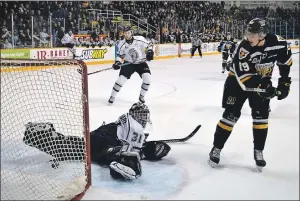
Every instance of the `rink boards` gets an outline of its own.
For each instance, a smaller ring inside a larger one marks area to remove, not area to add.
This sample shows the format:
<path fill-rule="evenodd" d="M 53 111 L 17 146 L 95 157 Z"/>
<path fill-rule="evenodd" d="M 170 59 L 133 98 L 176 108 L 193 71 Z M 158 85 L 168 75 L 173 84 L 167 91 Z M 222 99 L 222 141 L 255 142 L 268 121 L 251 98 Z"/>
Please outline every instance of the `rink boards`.
<path fill-rule="evenodd" d="M 9 49 L 1 51 L 1 59 L 35 59 L 39 60 L 56 59 L 72 59 L 73 55 L 72 50 L 68 48 L 32 48 L 30 49 Z M 114 63 L 116 56 L 117 50 L 117 46 L 108 47 L 107 45 L 102 47 L 96 47 L 92 48 L 78 47 L 76 49 L 76 55 L 82 60 L 89 65 L 109 64 Z M 175 58 L 182 57 L 190 56 L 192 44 L 190 43 L 172 43 L 168 44 L 155 44 L 153 48 L 154 52 L 154 60 Z M 201 48 L 203 55 L 212 55 L 221 54 L 216 50 L 220 42 L 215 42 L 211 43 L 203 43 Z M 299 40 L 288 40 L 291 47 L 299 50 Z M 194 56 L 199 56 L 198 51 L 196 51 Z M 5 67 L 1 66 L 1 70 Z"/>

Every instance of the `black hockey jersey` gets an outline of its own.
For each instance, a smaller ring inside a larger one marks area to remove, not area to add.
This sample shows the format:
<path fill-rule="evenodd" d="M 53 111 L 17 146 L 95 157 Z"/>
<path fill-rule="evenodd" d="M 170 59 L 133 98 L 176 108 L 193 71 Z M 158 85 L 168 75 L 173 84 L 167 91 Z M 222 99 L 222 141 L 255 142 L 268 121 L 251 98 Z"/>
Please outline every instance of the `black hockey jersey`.
<path fill-rule="evenodd" d="M 229 38 L 231 39 L 227 40 L 226 36 L 220 43 L 218 47 L 218 51 L 220 52 L 223 51 L 221 52 L 226 52 L 230 51 L 230 53 L 233 53 L 236 47 L 236 43 L 237 44 L 234 39 L 235 38 Z"/>
<path fill-rule="evenodd" d="M 229 75 L 235 75 L 240 83 L 245 85 L 247 87 L 258 87 L 259 83 L 262 78 L 266 78 L 271 79 L 275 63 L 275 61 L 279 69 L 281 77 L 288 77 L 293 61 L 292 60 L 292 56 L 291 49 L 289 45 L 286 40 L 280 40 L 276 35 L 272 34 L 267 34 L 265 38 L 265 43 L 263 46 L 259 46 L 251 47 L 247 40 L 243 40 L 239 45 L 234 52 L 233 56 L 232 65 L 230 69 Z"/>

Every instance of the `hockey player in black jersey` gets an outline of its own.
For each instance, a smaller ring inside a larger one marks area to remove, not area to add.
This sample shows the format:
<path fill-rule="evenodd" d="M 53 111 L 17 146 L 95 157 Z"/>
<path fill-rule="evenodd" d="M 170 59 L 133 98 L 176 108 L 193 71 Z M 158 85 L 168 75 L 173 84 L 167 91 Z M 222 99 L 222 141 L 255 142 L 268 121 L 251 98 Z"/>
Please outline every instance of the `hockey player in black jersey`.
<path fill-rule="evenodd" d="M 226 39 L 225 37 L 220 43 L 218 47 L 218 49 L 221 53 L 222 50 L 222 73 L 226 72 L 225 71 L 226 65 L 227 67 L 227 62 L 230 55 L 230 58 L 232 58 L 232 55 L 236 47 L 236 43 L 234 39 L 235 38 L 232 38 L 230 33 L 229 31 L 226 35 Z"/>
<path fill-rule="evenodd" d="M 118 179 L 136 179 L 142 175 L 142 169 L 140 160 L 159 160 L 168 154 L 170 148 L 166 143 L 158 141 L 146 141 L 147 135 L 145 132 L 146 125 L 150 122 L 150 113 L 148 108 L 145 104 L 139 103 L 133 104 L 128 113 L 121 115 L 117 121 L 108 124 L 104 124 L 90 133 L 90 149 L 91 161 L 97 164 L 102 165 L 109 166 L 111 177 Z M 33 147 L 54 157 L 52 167 L 54 168 L 58 168 L 61 161 L 81 161 L 85 160 L 86 144 L 85 138 L 76 136 L 62 134 L 56 131 L 52 123 L 45 123 L 41 122 L 37 123 L 28 122 L 26 125 L 23 141 L 26 145 Z"/>
<path fill-rule="evenodd" d="M 219 163 L 220 159 L 220 153 L 224 146 L 240 116 L 243 105 L 247 99 L 252 110 L 254 147 L 254 159 L 260 172 L 266 164 L 263 156 L 268 130 L 269 104 L 271 99 L 277 96 L 278 101 L 284 99 L 288 96 L 290 90 L 291 78 L 289 75 L 292 64 L 292 56 L 289 44 L 284 40 L 279 40 L 275 34 L 266 33 L 266 25 L 264 20 L 256 18 L 248 22 L 245 38 L 234 51 L 232 63 L 229 74 L 225 82 L 223 95 L 222 106 L 225 110 L 220 121 L 218 122 L 214 136 L 213 147 L 209 155 L 208 163 L 213 167 Z M 271 81 L 272 74 L 275 62 L 279 68 L 280 76 L 277 87 L 274 87 Z M 263 88 L 266 92 L 253 92 Z"/>

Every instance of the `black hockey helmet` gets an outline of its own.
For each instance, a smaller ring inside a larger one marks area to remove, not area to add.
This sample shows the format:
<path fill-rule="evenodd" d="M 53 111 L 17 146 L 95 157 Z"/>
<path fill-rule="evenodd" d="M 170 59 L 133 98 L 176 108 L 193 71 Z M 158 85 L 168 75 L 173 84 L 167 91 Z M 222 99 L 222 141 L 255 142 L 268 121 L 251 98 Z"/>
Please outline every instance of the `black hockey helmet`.
<path fill-rule="evenodd" d="M 248 23 L 246 31 L 246 34 L 258 34 L 262 36 L 263 38 L 267 33 L 267 25 L 265 20 L 258 18 L 254 18 L 256 19 L 253 19 Z"/>
<path fill-rule="evenodd" d="M 130 44 L 132 43 L 133 39 L 133 30 L 131 26 L 125 26 L 124 29 L 124 33 L 126 41 Z M 128 33 L 125 33 L 126 32 Z"/>
<path fill-rule="evenodd" d="M 139 103 L 134 103 L 131 107 L 129 111 L 129 114 L 139 123 L 144 127 L 142 128 L 146 128 L 147 123 L 150 122 L 150 111 L 147 105 L 143 104 L 145 103 L 137 102 Z"/>
<path fill-rule="evenodd" d="M 125 26 L 124 28 L 124 32 L 131 31 L 133 31 L 132 27 L 130 26 Z"/>

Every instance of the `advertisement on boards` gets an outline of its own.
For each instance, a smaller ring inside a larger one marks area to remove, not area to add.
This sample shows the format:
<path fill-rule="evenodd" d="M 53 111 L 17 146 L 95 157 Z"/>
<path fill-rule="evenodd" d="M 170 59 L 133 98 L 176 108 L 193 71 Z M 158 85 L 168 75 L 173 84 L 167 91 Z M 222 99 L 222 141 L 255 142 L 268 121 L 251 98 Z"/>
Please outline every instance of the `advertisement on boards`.
<path fill-rule="evenodd" d="M 5 50 L 1 50 L 1 59 L 30 59 L 30 49 L 3 49 Z"/>

